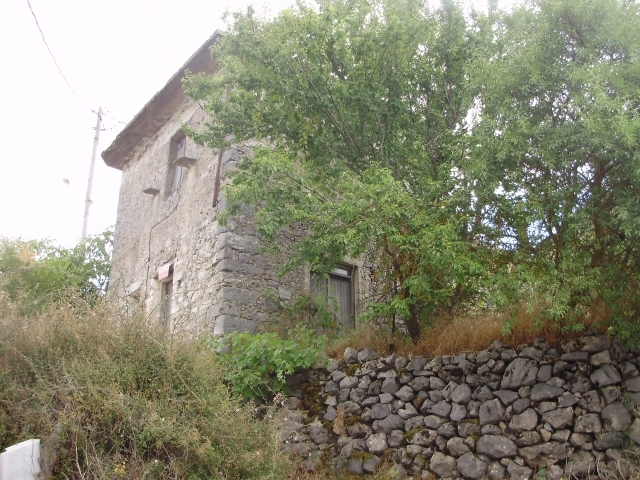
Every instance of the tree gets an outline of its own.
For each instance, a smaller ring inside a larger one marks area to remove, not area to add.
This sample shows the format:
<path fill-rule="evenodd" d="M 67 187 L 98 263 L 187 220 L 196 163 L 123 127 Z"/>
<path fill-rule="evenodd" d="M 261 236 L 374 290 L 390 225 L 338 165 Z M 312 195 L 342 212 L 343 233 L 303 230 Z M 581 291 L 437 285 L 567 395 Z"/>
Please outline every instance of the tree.
<path fill-rule="evenodd" d="M 211 51 L 222 70 L 214 77 L 193 74 L 185 80 L 185 91 L 204 105 L 211 118 L 202 131 L 189 131 L 196 140 L 218 149 L 233 140 L 268 139 L 269 143 L 242 164 L 227 192 L 230 216 L 244 203 L 257 205 L 256 221 L 262 237 L 273 242 L 281 227 L 301 222 L 307 228 L 286 268 L 307 261 L 315 271 L 326 272 L 345 258 L 365 255 L 375 260 L 379 301 L 370 305 L 370 315 L 401 319 L 413 339 L 436 313 L 481 305 L 503 309 L 518 306 L 523 298 L 542 310 L 541 320 L 551 320 L 559 327 L 580 327 L 580 321 L 600 309 L 627 333 L 636 326 L 639 314 L 638 275 L 638 96 L 638 5 L 624 0 L 533 0 L 507 13 L 490 4 L 488 13 L 473 11 L 447 0 L 434 10 L 421 0 L 320 0 L 316 5 L 299 4 L 271 19 L 260 18 L 251 10 L 229 16 L 229 31 Z M 627 285 L 615 281 L 621 274 Z"/>
<path fill-rule="evenodd" d="M 58 247 L 48 240 L 25 240 L 0 237 L 0 285 L 13 301 L 18 302 L 23 313 L 32 313 L 71 294 L 78 294 L 89 303 L 93 303 L 105 294 L 108 284 L 113 237 L 111 230 L 107 230 L 101 234 L 89 237 L 70 249 Z"/>
<path fill-rule="evenodd" d="M 482 118 L 474 130 L 473 157 L 481 169 L 473 173 L 482 187 L 475 190 L 482 223 L 488 226 L 486 240 L 495 247 L 510 270 L 519 295 L 529 291 L 528 300 L 542 310 L 542 320 L 550 320 L 562 328 L 582 328 L 582 319 L 601 310 L 618 332 L 627 336 L 637 329 L 640 309 L 640 242 L 640 158 L 639 154 L 640 124 L 640 41 L 636 33 L 640 27 L 640 8 L 637 2 L 609 0 L 575 1 L 539 1 L 527 3 L 496 21 L 496 53 L 477 60 L 475 77 L 478 83 L 478 101 L 482 106 Z"/>
<path fill-rule="evenodd" d="M 460 233 L 465 225 L 466 192 L 456 188 L 460 180 L 451 173 L 465 156 L 464 119 L 469 103 L 464 68 L 475 47 L 460 7 L 448 1 L 439 9 L 430 11 L 425 2 L 410 0 L 340 1 L 320 1 L 316 8 L 301 3 L 272 20 L 259 19 L 252 11 L 233 15 L 229 31 L 211 53 L 223 68 L 214 78 L 196 74 L 185 81 L 186 91 L 204 104 L 212 119 L 202 132 L 190 132 L 198 141 L 220 148 L 231 133 L 236 141 L 266 137 L 272 142 L 241 167 L 227 193 L 232 215 L 243 202 L 259 205 L 256 220 L 261 236 L 273 242 L 280 227 L 300 222 L 308 229 L 287 267 L 307 261 L 315 271 L 326 272 L 345 258 L 366 255 L 378 259 L 379 302 L 371 306 L 373 313 L 393 318 L 402 317 L 410 335 L 417 339 L 422 321 L 428 320 L 438 308 L 451 308 L 475 297 L 474 278 L 483 266 Z"/>

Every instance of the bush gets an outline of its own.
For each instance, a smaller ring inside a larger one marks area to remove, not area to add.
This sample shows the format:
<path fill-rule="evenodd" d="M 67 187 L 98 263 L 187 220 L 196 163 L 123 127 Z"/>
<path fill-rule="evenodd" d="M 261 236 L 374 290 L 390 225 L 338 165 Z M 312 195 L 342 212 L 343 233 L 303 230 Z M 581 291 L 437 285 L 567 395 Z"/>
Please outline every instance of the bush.
<path fill-rule="evenodd" d="M 103 297 L 108 285 L 113 237 L 112 231 L 106 229 L 102 234 L 91 236 L 69 249 L 56 246 L 49 240 L 25 240 L 0 237 L 0 287 L 8 294 L 10 299 L 18 304 L 23 314 L 38 312 L 48 305 L 58 302 L 72 290 L 89 303 L 93 303 Z"/>
<path fill-rule="evenodd" d="M 307 368 L 313 366 L 326 344 L 326 337 L 317 335 L 315 331 L 302 326 L 287 331 L 287 339 L 281 338 L 275 333 L 250 334 L 233 332 L 222 340 L 210 336 L 205 342 L 215 351 L 223 351 L 221 341 L 225 343 L 228 351 L 220 355 L 225 363 L 225 377 L 234 392 L 247 397 L 268 398 L 280 392 L 287 393 L 286 375 L 294 373 L 298 368 Z"/>
<path fill-rule="evenodd" d="M 32 437 L 43 439 L 46 478 L 92 479 L 133 478 L 185 478 L 196 479 L 287 478 L 288 460 L 280 453 L 274 416 L 269 414 L 258 420 L 252 407 L 230 394 L 224 383 L 220 359 L 199 347 L 197 340 L 167 335 L 138 318 L 126 318 L 100 305 L 91 307 L 82 302 L 65 302 L 65 306 L 48 309 L 38 316 L 21 317 L 4 294 L 0 302 L 0 449 Z"/>

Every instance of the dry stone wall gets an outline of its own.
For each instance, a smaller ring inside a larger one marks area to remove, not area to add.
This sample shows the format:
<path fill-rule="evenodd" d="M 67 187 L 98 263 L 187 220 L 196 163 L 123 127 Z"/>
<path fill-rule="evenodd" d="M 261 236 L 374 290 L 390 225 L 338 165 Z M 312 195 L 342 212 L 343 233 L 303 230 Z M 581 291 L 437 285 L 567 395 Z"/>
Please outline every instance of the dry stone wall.
<path fill-rule="evenodd" d="M 637 352 L 627 352 L 606 336 L 585 336 L 555 348 L 538 339 L 533 345 L 511 348 L 497 341 L 484 351 L 428 359 L 418 356 L 411 359 L 394 355 L 382 358 L 370 349 L 358 351 L 347 347 L 342 362 L 330 360 L 326 368 L 317 368 L 289 377 L 291 395 L 284 403 L 288 407 L 283 435 L 285 451 L 303 457 L 307 470 L 327 469 L 364 475 L 373 473 L 384 460 L 393 463 L 394 478 L 528 479 L 541 472 L 546 479 L 585 478 L 596 473 L 596 467 L 615 469 L 617 453 L 627 441 L 640 443 L 640 378 Z"/>

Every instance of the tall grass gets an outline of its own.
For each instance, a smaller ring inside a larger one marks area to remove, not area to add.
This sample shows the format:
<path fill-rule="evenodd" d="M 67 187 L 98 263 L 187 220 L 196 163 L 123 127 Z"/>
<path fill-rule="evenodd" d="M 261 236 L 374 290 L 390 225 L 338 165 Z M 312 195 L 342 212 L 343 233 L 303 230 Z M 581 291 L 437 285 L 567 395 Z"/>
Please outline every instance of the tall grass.
<path fill-rule="evenodd" d="M 222 367 L 211 353 L 199 347 L 197 339 L 168 335 L 161 329 L 152 326 L 142 318 L 127 317 L 102 305 L 89 307 L 73 298 L 36 316 L 21 317 L 6 297 L 0 293 L 0 449 L 34 436 L 43 440 L 44 473 L 47 478 L 73 479 L 216 478 L 232 479 L 251 478 L 287 478 L 288 461 L 280 451 L 275 420 L 270 413 L 259 421 L 251 405 L 232 397 L 222 381 Z"/>

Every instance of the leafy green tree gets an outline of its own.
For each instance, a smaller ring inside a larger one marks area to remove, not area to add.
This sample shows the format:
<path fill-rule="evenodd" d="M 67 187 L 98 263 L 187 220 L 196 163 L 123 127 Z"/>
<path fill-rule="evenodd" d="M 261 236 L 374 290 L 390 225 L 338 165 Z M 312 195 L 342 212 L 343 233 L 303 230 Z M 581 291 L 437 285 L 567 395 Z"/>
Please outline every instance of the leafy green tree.
<path fill-rule="evenodd" d="M 484 28 L 474 34 L 468 27 L 461 9 L 451 1 L 432 11 L 425 2 L 410 0 L 321 1 L 314 7 L 301 3 L 270 21 L 257 17 L 252 10 L 231 16 L 229 31 L 211 53 L 223 68 L 217 76 L 191 75 L 184 84 L 188 93 L 204 104 L 212 119 L 201 132 L 190 132 L 198 141 L 220 148 L 231 133 L 237 141 L 268 138 L 271 146 L 256 150 L 255 158 L 243 164 L 227 194 L 232 216 L 243 203 L 259 205 L 256 220 L 261 235 L 272 242 L 281 227 L 300 222 L 307 230 L 287 268 L 307 261 L 315 271 L 326 272 L 346 257 L 357 258 L 364 254 L 376 259 L 380 301 L 372 305 L 371 314 L 402 318 L 412 338 L 418 338 L 422 324 L 441 308 L 450 309 L 476 298 L 474 279 L 482 270 L 482 261 L 465 240 L 467 192 L 459 188 L 460 178 L 452 173 L 465 157 L 465 116 L 472 98 L 467 94 L 465 64 L 485 36 Z"/>
<path fill-rule="evenodd" d="M 256 223 L 264 239 L 274 242 L 280 228 L 300 222 L 307 229 L 285 269 L 307 261 L 315 271 L 326 272 L 343 259 L 364 256 L 375 260 L 375 280 L 379 301 L 370 305 L 369 314 L 402 320 L 411 338 L 418 338 L 422 326 L 440 311 L 483 306 L 502 309 L 518 307 L 523 299 L 559 328 L 581 328 L 586 318 L 607 317 L 614 329 L 631 339 L 640 321 L 640 256 L 639 86 L 640 19 L 638 2 L 626 0 L 530 0 L 505 13 L 491 2 L 486 15 L 449 0 L 434 9 L 421 0 L 321 0 L 313 5 L 301 3 L 271 19 L 258 18 L 252 10 L 229 16 L 229 31 L 211 51 L 222 70 L 214 77 L 193 74 L 185 82 L 186 91 L 205 106 L 211 119 L 202 131 L 189 133 L 198 141 L 219 148 L 232 141 L 269 140 L 233 175 L 227 217 L 238 212 L 242 204 L 256 205 Z"/>
<path fill-rule="evenodd" d="M 618 332 L 628 336 L 638 328 L 640 305 L 640 152 L 640 36 L 640 4 L 623 0 L 560 1 L 540 0 L 525 3 L 511 14 L 503 14 L 495 23 L 497 51 L 478 60 L 473 74 L 477 84 L 481 118 L 474 129 L 473 156 L 477 169 L 472 175 L 477 181 L 476 194 L 479 222 L 486 226 L 484 239 L 493 246 L 515 287 L 513 294 L 527 294 L 529 302 L 542 310 L 542 320 L 550 320 L 563 328 L 582 328 L 581 319 L 602 309 Z"/>
<path fill-rule="evenodd" d="M 78 294 L 89 303 L 93 303 L 105 294 L 108 284 L 113 237 L 111 230 L 107 230 L 99 235 L 91 236 L 69 249 L 56 246 L 49 240 L 25 240 L 0 237 L 0 285 L 13 301 L 18 302 L 25 314 L 41 310 L 44 306 L 60 300 L 70 294 Z"/>

